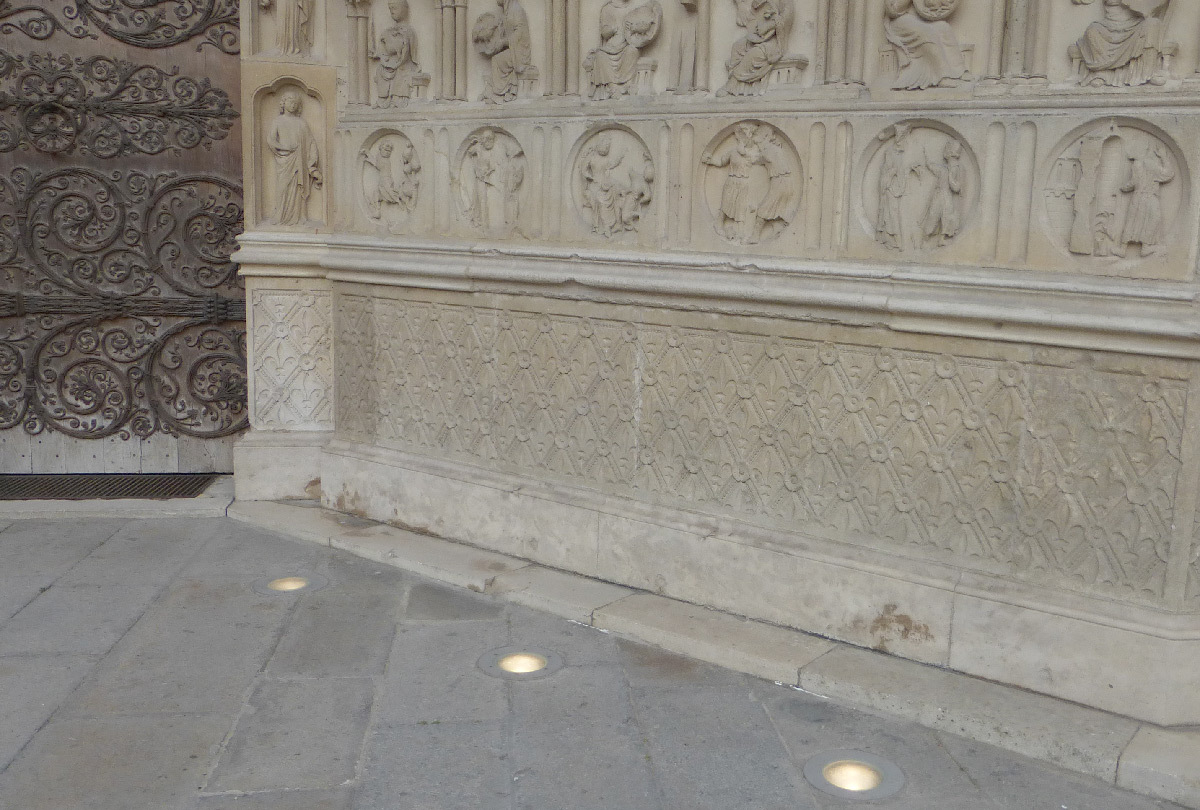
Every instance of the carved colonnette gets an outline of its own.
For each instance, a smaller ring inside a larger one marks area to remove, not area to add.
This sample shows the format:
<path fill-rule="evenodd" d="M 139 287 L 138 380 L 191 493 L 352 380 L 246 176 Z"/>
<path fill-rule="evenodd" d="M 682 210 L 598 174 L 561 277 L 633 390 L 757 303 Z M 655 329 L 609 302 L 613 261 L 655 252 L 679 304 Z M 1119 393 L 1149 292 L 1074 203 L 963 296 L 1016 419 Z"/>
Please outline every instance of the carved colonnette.
<path fill-rule="evenodd" d="M 673 2 L 650 0 L 417 4 L 359 0 L 330 16 L 330 44 L 346 43 L 346 60 L 265 53 L 248 69 L 254 224 L 242 251 L 252 304 L 252 434 L 238 447 L 240 497 L 300 496 L 317 477 L 328 505 L 1168 724 L 1200 721 L 1200 702 L 1176 699 L 1200 659 L 1199 354 L 1193 322 L 1200 218 L 1192 182 L 1200 157 L 1200 98 L 1189 78 L 1200 50 L 1177 31 L 1200 30 L 1200 9 L 1162 0 L 968 2 L 963 0 Z M 1106 654 L 1116 644 L 1160 665 L 1149 669 Z M 272 477 L 281 446 L 296 463 Z M 1022 651 L 1022 638 L 1036 631 L 1044 646 Z"/>

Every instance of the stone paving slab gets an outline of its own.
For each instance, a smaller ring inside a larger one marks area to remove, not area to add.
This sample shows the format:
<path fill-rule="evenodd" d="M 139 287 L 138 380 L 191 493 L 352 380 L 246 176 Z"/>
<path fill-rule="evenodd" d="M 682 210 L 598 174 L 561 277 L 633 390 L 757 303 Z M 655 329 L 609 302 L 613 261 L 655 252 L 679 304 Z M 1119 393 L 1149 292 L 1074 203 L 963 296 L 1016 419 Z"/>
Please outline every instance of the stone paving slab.
<path fill-rule="evenodd" d="M 506 600 L 559 616 L 581 622 L 592 623 L 593 612 L 633 594 L 634 590 L 592 579 L 535 565 L 531 565 L 512 572 L 498 575 L 487 588 L 488 592 L 503 595 Z"/>
<path fill-rule="evenodd" d="M 470 810 L 478 808 L 594 810 L 832 810 L 846 806 L 809 786 L 801 771 L 811 753 L 836 748 L 866 749 L 899 763 L 910 782 L 894 800 L 876 806 L 893 810 L 1166 810 L 1170 805 L 983 744 L 673 653 L 593 627 L 316 544 L 295 542 L 243 523 L 223 520 L 188 529 L 176 520 L 129 523 L 108 544 L 81 530 L 76 549 L 60 526 L 45 523 L 8 537 L 11 560 L 44 541 L 58 549 L 42 557 L 60 573 L 38 599 L 87 587 L 101 589 L 121 558 L 136 571 L 138 552 L 146 555 L 148 580 L 165 583 L 112 649 L 102 656 L 0 655 L 0 808 L 19 810 Z M 475 663 L 490 650 L 516 645 L 544 647 L 562 656 L 564 668 L 542 679 L 515 682 L 485 674 Z M 254 589 L 262 578 L 300 571 L 326 578 L 321 589 L 268 596 Z M 31 601 L 0 628 L 42 625 L 47 640 L 66 630 Z M 128 619 L 129 606 L 94 602 L 98 625 Z M 1182 741 L 1142 740 L 1149 760 L 1158 761 L 1155 747 L 1185 751 Z M 837 662 L 836 649 L 815 660 Z M 125 571 L 119 582 L 132 585 L 137 578 Z"/>
<path fill-rule="evenodd" d="M 1144 727 L 1137 734 L 1121 756 L 1119 782 L 1124 788 L 1169 799 L 1191 807 L 1200 807 L 1200 730 L 1177 731 Z"/>

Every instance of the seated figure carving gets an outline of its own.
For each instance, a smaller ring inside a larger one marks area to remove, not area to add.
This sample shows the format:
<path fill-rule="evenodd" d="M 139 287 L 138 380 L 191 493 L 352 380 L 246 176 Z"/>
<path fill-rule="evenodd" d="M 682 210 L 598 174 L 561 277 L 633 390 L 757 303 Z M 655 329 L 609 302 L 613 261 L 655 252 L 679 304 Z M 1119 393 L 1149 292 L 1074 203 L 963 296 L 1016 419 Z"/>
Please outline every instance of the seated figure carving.
<path fill-rule="evenodd" d="M 375 77 L 378 98 L 377 106 L 388 107 L 404 105 L 413 95 L 420 80 L 429 78 L 420 72 L 420 68 L 415 59 L 416 51 L 416 34 L 412 26 L 407 22 L 408 10 L 407 0 L 389 0 L 389 11 L 394 23 L 379 37 L 379 50 L 372 53 L 371 58 L 378 62 Z"/>
<path fill-rule="evenodd" d="M 493 103 L 510 101 L 517 98 L 521 80 L 534 71 L 531 62 L 531 38 L 528 18 L 519 0 L 497 0 L 500 9 L 498 13 L 487 12 L 478 17 L 472 33 L 472 38 L 479 52 L 490 60 L 490 69 L 486 75 L 485 86 L 481 99 Z"/>
<path fill-rule="evenodd" d="M 773 68 L 783 58 L 794 12 L 793 0 L 736 0 L 736 23 L 746 29 L 746 34 L 736 41 L 726 65 L 728 76 L 726 84 L 718 91 L 718 95 L 754 95 L 760 93 Z"/>
<path fill-rule="evenodd" d="M 1169 0 L 1145 0 L 1141 4 L 1130 0 L 1103 0 L 1103 18 L 1090 24 L 1082 37 L 1069 48 L 1069 56 L 1079 71 L 1081 84 L 1088 86 L 1118 86 L 1163 85 L 1167 79 L 1165 56 L 1169 49 L 1164 42 L 1166 27 L 1161 16 L 1169 6 Z M 1082 5 L 1094 0 L 1074 0 Z"/>
<path fill-rule="evenodd" d="M 596 100 L 604 100 L 635 92 L 642 50 L 654 41 L 659 31 L 663 15 L 662 7 L 656 0 L 634 7 L 631 0 L 608 0 L 601 9 L 599 20 L 601 44 L 587 55 L 583 65 L 588 74 L 592 88 L 591 97 Z"/>
<path fill-rule="evenodd" d="M 892 46 L 896 55 L 898 70 L 892 89 L 921 89 L 938 86 L 955 86 L 969 78 L 962 50 L 952 28 L 946 20 L 958 8 L 958 0 L 884 0 L 885 15 L 884 26 L 886 39 Z"/>

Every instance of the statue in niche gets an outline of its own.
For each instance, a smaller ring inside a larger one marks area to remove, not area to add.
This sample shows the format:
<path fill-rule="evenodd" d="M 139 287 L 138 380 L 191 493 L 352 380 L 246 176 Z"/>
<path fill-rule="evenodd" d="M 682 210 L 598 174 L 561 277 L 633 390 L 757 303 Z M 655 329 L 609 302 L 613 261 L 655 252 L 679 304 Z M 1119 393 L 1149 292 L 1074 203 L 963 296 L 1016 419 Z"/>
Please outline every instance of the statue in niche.
<path fill-rule="evenodd" d="M 389 11 L 394 23 L 379 37 L 379 50 L 371 52 L 371 59 L 377 61 L 375 80 L 378 99 L 377 106 L 384 107 L 403 106 L 414 94 L 417 79 L 424 77 L 415 59 L 416 47 L 416 37 L 414 28 L 407 22 L 408 10 L 407 0 L 388 0 Z"/>
<path fill-rule="evenodd" d="M 875 220 L 876 241 L 890 249 L 901 251 L 944 247 L 961 232 L 966 205 L 964 195 L 967 190 L 968 172 L 963 162 L 963 144 L 956 138 L 936 130 L 920 127 L 920 139 L 908 124 L 898 124 L 879 136 L 886 144 L 881 151 L 877 189 L 878 203 Z"/>
<path fill-rule="evenodd" d="M 364 194 L 372 218 L 394 230 L 402 226 L 415 211 L 419 189 L 419 174 L 422 168 L 414 146 L 410 140 L 402 136 L 395 135 L 380 140 L 374 150 L 363 150 L 361 154 L 364 164 L 363 186 Z"/>
<path fill-rule="evenodd" d="M 459 173 L 459 188 L 463 210 L 472 225 L 491 236 L 508 236 L 516 229 L 519 217 L 520 192 L 525 176 L 525 156 L 514 138 L 489 127 L 472 136 L 465 151 Z"/>
<path fill-rule="evenodd" d="M 1103 18 L 1089 25 L 1082 37 L 1069 48 L 1069 57 L 1078 68 L 1080 83 L 1086 86 L 1117 86 L 1164 85 L 1168 78 L 1165 59 L 1167 52 L 1174 49 L 1165 43 L 1167 27 L 1163 17 L 1168 12 L 1170 0 L 1103 0 Z M 1094 0 L 1073 0 L 1078 4 L 1090 4 Z"/>
<path fill-rule="evenodd" d="M 485 80 L 485 89 L 480 99 L 493 103 L 512 101 L 518 96 L 520 81 L 532 68 L 531 34 L 527 16 L 519 0 L 497 0 L 500 9 L 498 13 L 487 12 L 478 17 L 472 33 L 472 38 L 479 52 L 490 60 L 490 69 Z"/>
<path fill-rule="evenodd" d="M 717 96 L 733 95 L 746 96 L 760 93 L 772 70 L 783 58 L 794 15 L 793 0 L 735 0 L 737 26 L 747 29 L 745 35 L 736 41 L 726 64 L 728 79 L 724 87 L 718 90 Z"/>
<path fill-rule="evenodd" d="M 592 231 L 600 236 L 607 237 L 629 232 L 636 232 L 644 209 L 651 202 L 654 168 L 649 153 L 641 143 L 628 133 L 605 131 L 597 135 L 581 150 L 578 160 L 578 183 L 580 204 L 588 219 Z"/>
<path fill-rule="evenodd" d="M 698 15 L 699 0 L 679 0 L 685 12 L 677 30 L 667 91 L 675 93 L 687 93 L 704 86 L 704 78 L 697 75 Z"/>
<path fill-rule="evenodd" d="M 1067 154 L 1056 160 L 1045 190 L 1050 220 L 1064 234 L 1066 246 L 1071 253 L 1083 256 L 1125 258 L 1131 245 L 1137 245 L 1140 256 L 1144 258 L 1161 252 L 1168 227 L 1167 213 L 1179 208 L 1181 193 L 1177 182 L 1178 167 L 1170 149 L 1159 138 L 1139 129 L 1119 126 L 1112 122 L 1080 138 Z M 1171 194 L 1169 200 L 1164 198 L 1168 190 Z"/>
<path fill-rule="evenodd" d="M 309 57 L 313 43 L 311 31 L 313 0 L 260 0 L 260 8 L 264 10 L 275 9 L 277 51 L 280 55 Z"/>
<path fill-rule="evenodd" d="M 796 159 L 784 145 L 778 132 L 768 125 L 745 121 L 735 126 L 731 135 L 713 150 L 704 154 L 701 159 L 707 166 L 726 169 L 720 189 L 719 202 L 715 207 L 716 230 L 722 237 L 739 244 L 754 244 L 774 238 L 790 224 L 798 204 L 799 188 L 795 176 L 798 167 Z"/>
<path fill-rule="evenodd" d="M 884 24 L 885 35 L 896 55 L 898 70 L 892 89 L 923 89 L 933 87 L 957 86 L 969 78 L 962 50 L 950 25 L 946 20 L 957 9 L 959 0 L 884 0 L 885 19 Z"/>
<path fill-rule="evenodd" d="M 659 0 L 651 0 L 639 6 L 633 6 L 633 0 L 608 0 L 600 10 L 599 21 L 601 44 L 587 55 L 583 65 L 592 86 L 591 97 L 595 100 L 605 100 L 635 92 L 637 83 L 641 51 L 654 41 L 660 29 L 663 13 Z"/>
<path fill-rule="evenodd" d="M 265 144 L 276 159 L 275 208 L 271 219 L 274 224 L 289 226 L 304 224 L 309 221 L 308 212 L 309 200 L 314 190 L 321 187 L 323 180 L 316 138 L 306 121 L 301 117 L 302 99 L 299 91 L 289 90 L 283 94 L 280 104 L 280 113 L 271 124 Z"/>

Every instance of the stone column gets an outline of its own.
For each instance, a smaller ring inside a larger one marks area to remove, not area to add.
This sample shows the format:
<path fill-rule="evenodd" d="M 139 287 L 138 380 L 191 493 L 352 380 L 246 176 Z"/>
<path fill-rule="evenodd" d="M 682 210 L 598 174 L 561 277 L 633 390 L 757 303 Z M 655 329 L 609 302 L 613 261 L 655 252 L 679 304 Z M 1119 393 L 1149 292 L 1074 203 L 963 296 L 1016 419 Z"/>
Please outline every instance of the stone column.
<path fill-rule="evenodd" d="M 867 12 L 868 0 L 830 0 L 818 4 L 817 31 L 817 52 L 813 64 L 818 83 L 829 84 L 862 83 L 865 75 Z"/>
<path fill-rule="evenodd" d="M 560 95 L 566 93 L 567 71 L 566 24 L 566 0 L 550 0 L 548 19 L 549 78 L 548 82 L 549 94 Z"/>
<path fill-rule="evenodd" d="M 468 21 L 467 16 L 468 10 L 465 0 L 459 0 L 454 6 L 455 55 L 454 62 L 454 98 L 461 100 L 467 100 L 467 82 L 468 72 L 467 68 L 468 48 Z"/>
<path fill-rule="evenodd" d="M 370 20 L 371 0 L 347 0 L 347 16 L 350 20 L 349 65 L 350 99 L 351 103 L 362 104 L 370 104 L 369 73 L 368 67 L 372 45 L 370 30 Z"/>
<path fill-rule="evenodd" d="M 565 92 L 569 94 L 581 94 L 580 84 L 581 57 L 580 52 L 580 15 L 581 11 L 580 0 L 566 0 L 565 5 L 566 10 L 565 21 L 566 49 L 566 87 Z"/>

